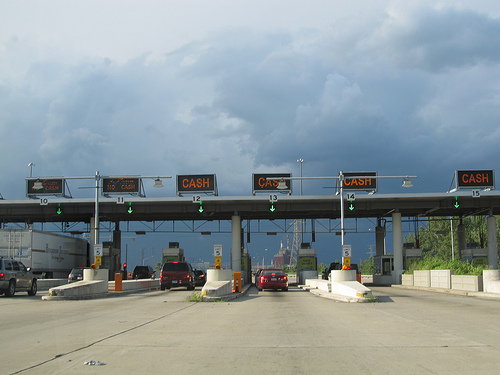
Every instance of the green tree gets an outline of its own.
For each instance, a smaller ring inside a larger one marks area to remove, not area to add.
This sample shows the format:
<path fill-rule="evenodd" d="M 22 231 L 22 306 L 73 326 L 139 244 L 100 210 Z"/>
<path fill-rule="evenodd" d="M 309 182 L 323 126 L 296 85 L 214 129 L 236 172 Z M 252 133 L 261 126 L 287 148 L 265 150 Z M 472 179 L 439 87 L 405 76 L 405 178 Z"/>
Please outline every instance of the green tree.
<path fill-rule="evenodd" d="M 374 263 L 373 256 L 366 260 L 362 260 L 359 268 L 359 272 L 364 275 L 372 275 L 374 272 Z"/>
<path fill-rule="evenodd" d="M 429 254 L 443 260 L 452 260 L 452 244 L 451 219 L 436 217 L 430 217 L 419 226 L 417 232 L 405 236 L 405 243 L 413 243 L 421 248 L 425 254 Z M 475 216 L 462 218 L 462 223 L 465 227 L 466 239 L 466 243 L 477 243 L 479 247 L 487 247 L 487 235 L 486 218 L 483 216 Z M 460 218 L 453 217 L 453 242 L 455 253 L 455 258 L 460 259 L 458 244 L 458 238 L 457 229 L 460 222 Z M 496 217 L 497 234 L 497 238 L 500 238 L 500 217 Z M 500 248 L 498 248 L 500 241 L 497 241 L 497 250 L 500 256 Z"/>

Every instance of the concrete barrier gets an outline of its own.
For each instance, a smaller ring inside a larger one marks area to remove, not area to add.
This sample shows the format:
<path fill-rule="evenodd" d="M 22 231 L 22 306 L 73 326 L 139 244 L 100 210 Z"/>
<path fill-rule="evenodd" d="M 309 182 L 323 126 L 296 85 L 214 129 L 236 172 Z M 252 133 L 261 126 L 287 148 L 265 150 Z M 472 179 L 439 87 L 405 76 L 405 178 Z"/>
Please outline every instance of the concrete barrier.
<path fill-rule="evenodd" d="M 37 287 L 39 291 L 42 290 L 47 290 L 53 287 L 56 287 L 62 285 L 68 284 L 68 280 L 67 278 L 65 279 L 37 279 Z"/>
<path fill-rule="evenodd" d="M 136 280 L 122 280 L 122 291 L 144 290 L 159 289 L 160 287 L 160 280 L 154 279 L 140 279 Z M 109 290 L 114 292 L 115 288 L 115 282 L 110 280 L 109 285 Z"/>
<path fill-rule="evenodd" d="M 205 300 L 209 300 L 213 298 L 220 298 L 224 296 L 232 294 L 232 281 L 207 281 L 202 289 L 202 298 Z"/>
<path fill-rule="evenodd" d="M 301 284 L 301 285 L 305 283 L 305 280 L 310 279 L 318 278 L 318 272 L 314 270 L 310 270 L 306 271 L 300 271 L 299 276 L 299 284 Z"/>
<path fill-rule="evenodd" d="M 405 286 L 413 286 L 414 284 L 414 275 L 412 274 L 403 274 L 402 277 L 402 285 Z"/>
<path fill-rule="evenodd" d="M 73 298 L 77 299 L 84 298 L 91 298 L 96 296 L 105 295 L 108 291 L 108 284 L 107 280 L 85 280 L 60 286 L 49 289 L 49 296 L 43 296 L 42 299 L 67 298 Z"/>
<path fill-rule="evenodd" d="M 431 285 L 429 285 L 433 288 L 436 288 L 451 289 L 451 274 L 454 273 L 450 270 L 430 270 L 430 275 Z"/>
<path fill-rule="evenodd" d="M 233 271 L 229 269 L 230 270 L 224 270 L 208 269 L 207 272 L 207 282 L 210 281 L 232 281 L 233 279 Z"/>
<path fill-rule="evenodd" d="M 476 292 L 483 291 L 483 276 L 465 275 L 451 275 L 451 285 L 452 289 L 456 290 L 460 290 L 471 291 Z"/>
<path fill-rule="evenodd" d="M 500 293 L 500 270 L 484 270 L 483 273 L 483 278 L 484 292 L 491 293 Z"/>
<path fill-rule="evenodd" d="M 331 281 L 327 280 L 320 279 L 314 278 L 316 279 L 306 279 L 304 285 L 321 290 L 325 291 L 330 292 Z"/>
<path fill-rule="evenodd" d="M 412 285 L 419 287 L 430 287 L 431 285 L 430 270 L 415 270 L 414 273 L 414 284 Z"/>

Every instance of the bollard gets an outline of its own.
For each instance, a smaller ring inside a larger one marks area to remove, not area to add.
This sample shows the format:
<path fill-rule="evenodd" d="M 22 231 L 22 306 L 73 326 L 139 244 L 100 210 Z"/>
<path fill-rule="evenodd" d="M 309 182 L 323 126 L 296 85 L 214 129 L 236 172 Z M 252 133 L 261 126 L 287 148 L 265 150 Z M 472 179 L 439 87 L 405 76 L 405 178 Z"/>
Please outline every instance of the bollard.
<path fill-rule="evenodd" d="M 120 273 L 115 273 L 115 292 L 118 292 L 122 291 L 122 274 Z"/>
<path fill-rule="evenodd" d="M 234 272 L 234 290 L 236 293 L 237 289 L 240 294 L 241 292 L 241 281 L 242 283 L 241 276 L 241 272 Z"/>

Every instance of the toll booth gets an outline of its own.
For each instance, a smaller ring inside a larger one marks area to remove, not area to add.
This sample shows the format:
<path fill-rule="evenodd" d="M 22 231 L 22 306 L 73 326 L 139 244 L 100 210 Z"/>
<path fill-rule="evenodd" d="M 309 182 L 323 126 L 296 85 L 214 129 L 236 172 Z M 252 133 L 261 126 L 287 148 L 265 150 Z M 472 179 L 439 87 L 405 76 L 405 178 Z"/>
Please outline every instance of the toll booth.
<path fill-rule="evenodd" d="M 109 271 L 108 275 L 110 281 L 114 280 L 114 275 L 121 272 L 121 249 L 113 247 L 113 242 L 103 242 L 103 252 L 101 264 L 98 268 L 108 269 Z"/>
<path fill-rule="evenodd" d="M 374 266 L 373 283 L 376 285 L 389 285 L 393 284 L 393 280 L 394 262 L 393 255 L 383 255 L 381 256 L 376 256 L 372 259 L 374 259 Z"/>
<path fill-rule="evenodd" d="M 185 261 L 184 252 L 184 250 L 179 248 L 179 243 L 177 242 L 169 242 L 169 248 L 163 248 L 162 251 L 162 263 L 177 261 Z"/>
<path fill-rule="evenodd" d="M 309 243 L 302 243 L 301 249 L 298 249 L 297 258 L 297 274 L 299 278 L 299 284 L 304 284 L 305 280 L 318 277 L 317 268 L 317 259 L 315 249 L 311 249 Z"/>
<path fill-rule="evenodd" d="M 488 249 L 481 248 L 478 243 L 467 243 L 467 249 L 461 251 L 461 259 L 470 263 L 475 266 L 479 265 L 483 265 L 488 266 Z"/>
<path fill-rule="evenodd" d="M 404 243 L 403 246 L 403 265 L 404 269 L 408 269 L 411 265 L 411 264 L 419 261 L 423 259 L 423 254 L 421 249 L 415 248 L 415 247 L 414 243 Z"/>
<path fill-rule="evenodd" d="M 251 260 L 247 248 L 243 248 L 245 249 L 242 249 L 241 260 L 241 264 L 242 282 L 245 284 L 251 284 Z"/>

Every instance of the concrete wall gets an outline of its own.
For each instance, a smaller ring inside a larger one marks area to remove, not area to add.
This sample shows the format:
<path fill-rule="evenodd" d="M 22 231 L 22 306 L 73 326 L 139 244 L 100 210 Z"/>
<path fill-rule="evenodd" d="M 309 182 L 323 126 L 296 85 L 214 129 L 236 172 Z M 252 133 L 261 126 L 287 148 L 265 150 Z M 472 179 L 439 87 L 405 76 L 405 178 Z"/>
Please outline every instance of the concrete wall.
<path fill-rule="evenodd" d="M 402 285 L 405 286 L 413 286 L 414 284 L 414 275 L 410 274 L 403 274 L 402 277 Z"/>
<path fill-rule="evenodd" d="M 431 282 L 430 271 L 428 270 L 415 270 L 414 273 L 414 286 L 423 287 L 429 287 L 431 286 Z"/>
<path fill-rule="evenodd" d="M 500 270 L 484 270 L 483 272 L 483 276 L 484 292 L 493 293 L 500 293 Z"/>
<path fill-rule="evenodd" d="M 452 289 L 451 288 L 451 274 L 452 274 L 451 270 L 430 270 L 431 287 L 436 288 Z"/>
<path fill-rule="evenodd" d="M 451 275 L 451 283 L 452 289 L 458 290 L 473 291 L 483 291 L 483 276 L 463 275 Z"/>

